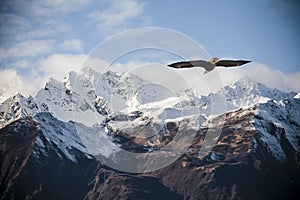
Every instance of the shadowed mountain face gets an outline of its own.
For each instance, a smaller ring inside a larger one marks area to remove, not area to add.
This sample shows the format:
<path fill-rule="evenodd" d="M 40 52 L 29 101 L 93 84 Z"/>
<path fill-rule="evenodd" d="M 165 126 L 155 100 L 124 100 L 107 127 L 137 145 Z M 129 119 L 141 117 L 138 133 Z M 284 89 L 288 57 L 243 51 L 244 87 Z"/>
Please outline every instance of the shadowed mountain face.
<path fill-rule="evenodd" d="M 78 158 L 79 163 L 75 163 L 63 157 L 59 157 L 54 146 L 50 148 L 47 148 L 47 156 L 42 156 L 36 157 L 34 154 L 41 150 L 35 144 L 36 137 L 40 137 L 43 138 L 44 136 L 42 131 L 38 129 L 37 124 L 31 117 L 26 117 L 26 118 L 18 120 L 0 130 L 1 146 L 1 195 L 2 199 L 10 198 L 21 199 L 31 198 L 48 199 L 53 199 L 57 198 L 62 199 L 82 199 L 89 189 L 88 183 L 93 179 L 98 164 L 94 160 L 84 158 L 81 154 L 83 153 L 74 151 Z"/>
<path fill-rule="evenodd" d="M 0 199 L 299 199 L 300 177 L 300 121 L 299 117 L 300 99 L 293 94 L 271 89 L 245 78 L 234 85 L 226 87 L 221 93 L 212 95 L 225 94 L 230 111 L 218 115 L 210 116 L 198 113 L 197 118 L 201 123 L 191 144 L 178 159 L 167 166 L 153 172 L 137 174 L 122 172 L 105 165 L 106 158 L 113 158 L 112 149 L 104 150 L 110 145 L 102 138 L 106 135 L 110 142 L 125 150 L 142 154 L 158 150 L 172 142 L 177 134 L 181 122 L 191 116 L 177 118 L 178 102 L 158 113 L 175 114 L 163 124 L 155 119 L 145 115 L 145 109 L 129 113 L 114 112 L 105 101 L 105 97 L 87 96 L 83 97 L 83 93 L 75 99 L 67 99 L 75 93 L 70 86 L 66 94 L 64 84 L 47 84 L 47 90 L 39 92 L 40 96 L 26 99 L 19 94 L 0 105 L 1 117 L 0 142 Z M 67 103 L 72 103 L 81 108 L 80 113 L 96 111 L 103 121 L 92 126 L 74 121 L 66 121 L 63 114 L 74 108 Z M 193 97 L 181 100 L 182 109 L 192 106 L 199 106 L 198 112 L 204 111 L 202 106 L 210 107 L 208 97 Z M 96 141 L 94 130 L 102 133 L 96 150 L 81 141 Z M 215 141 L 210 146 L 211 150 L 204 156 L 199 153 L 207 140 Z M 51 100 L 47 93 L 55 93 L 60 93 L 64 103 L 58 105 L 59 99 L 56 95 Z M 113 82 L 106 79 L 112 76 L 114 81 L 116 77 L 112 74 L 108 74 L 104 79 L 107 87 Z M 149 137 L 138 137 L 152 131 L 157 131 Z M 222 133 L 215 138 L 213 131 L 222 129 Z M 84 137 L 78 135 L 78 129 L 86 131 Z M 93 156 L 98 148 L 101 156 Z M 104 96 L 112 90 L 107 88 Z M 63 106 L 59 110 L 54 106 Z M 210 123 L 209 128 L 204 123 Z M 88 99 L 95 97 L 95 101 Z M 130 135 L 130 131 L 137 133 Z M 135 77 L 136 81 L 142 81 Z"/>

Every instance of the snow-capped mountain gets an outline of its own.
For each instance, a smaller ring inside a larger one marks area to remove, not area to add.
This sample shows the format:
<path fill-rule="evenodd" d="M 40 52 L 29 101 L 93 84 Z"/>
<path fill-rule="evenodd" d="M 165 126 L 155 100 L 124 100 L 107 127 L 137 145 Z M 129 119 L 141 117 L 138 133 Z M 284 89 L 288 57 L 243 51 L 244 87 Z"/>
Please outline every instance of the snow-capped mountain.
<path fill-rule="evenodd" d="M 0 174 L 1 184 L 1 200 L 13 196 L 20 198 L 81 198 L 95 199 L 100 198 L 113 199 L 115 194 L 120 194 L 123 199 L 140 197 L 139 191 L 146 191 L 142 199 L 161 198 L 157 194 L 157 190 L 167 198 L 178 199 L 196 199 L 200 196 L 210 199 L 231 197 L 263 199 L 273 197 L 272 191 L 261 191 L 259 182 L 281 188 L 280 182 L 289 186 L 277 191 L 280 197 L 289 197 L 286 191 L 294 195 L 294 188 L 300 185 L 299 163 L 300 155 L 300 103 L 299 94 L 269 88 L 246 77 L 207 96 L 199 96 L 191 88 L 173 95 L 165 88 L 157 84 L 150 83 L 135 75 L 109 71 L 102 74 L 86 67 L 80 73 L 70 72 L 62 82 L 52 79 L 33 97 L 23 97 L 20 93 L 0 103 L 0 158 L 2 170 Z M 121 149 L 137 153 L 154 152 L 171 143 L 179 132 L 184 132 L 191 129 L 196 132 L 194 140 L 188 148 L 184 150 L 180 158 L 164 168 L 146 175 L 123 174 L 100 163 L 105 163 L 107 158 L 117 158 Z M 206 138 L 213 140 L 208 155 L 199 156 L 201 148 L 206 142 Z M 246 179 L 254 179 L 248 183 L 249 187 L 234 176 L 230 177 L 233 172 Z M 76 180 L 73 188 L 68 182 L 58 181 L 62 175 L 69 181 Z M 213 130 L 223 130 L 213 139 Z M 280 176 L 274 178 L 268 174 L 281 172 Z M 61 187 L 67 192 L 63 195 L 56 185 Z M 226 180 L 218 179 L 222 176 L 227 176 Z M 32 184 L 27 183 L 33 176 Z M 257 172 L 262 176 L 255 176 Z"/>
<path fill-rule="evenodd" d="M 117 79 L 121 77 L 114 73 L 113 75 L 109 72 L 103 75 L 96 72 L 89 68 L 85 68 L 80 74 L 71 71 L 63 82 L 52 79 L 46 84 L 44 88 L 39 91 L 35 97 L 29 97 L 28 100 L 19 94 L 7 100 L 1 104 L 1 125 L 3 126 L 13 120 L 27 115 L 27 114 L 31 115 L 40 112 L 50 112 L 57 118 L 64 121 L 68 121 L 70 120 L 82 122 L 87 125 L 92 125 L 98 122 L 93 120 L 95 119 L 87 116 L 95 115 L 101 120 L 102 116 L 95 111 L 102 108 L 102 112 L 107 114 L 111 112 L 106 103 L 111 101 L 111 97 L 115 97 L 118 101 L 117 105 L 124 104 L 126 99 L 126 86 L 132 86 L 132 82 L 137 81 L 133 78 L 124 80 L 123 85 L 116 86 L 114 85 L 121 81 Z M 15 109 L 19 109 L 18 113 Z"/>
<path fill-rule="evenodd" d="M 248 77 L 243 77 L 237 82 L 225 87 L 219 93 L 225 95 L 227 103 L 229 110 L 233 108 L 233 109 L 243 107 L 248 105 L 252 105 L 256 103 L 261 103 L 266 102 L 269 100 L 273 100 L 278 101 L 293 97 L 297 94 L 294 92 L 283 92 L 277 89 L 271 89 L 260 83 L 253 81 Z"/>
<path fill-rule="evenodd" d="M 192 108 L 191 113 L 202 113 L 206 115 L 219 114 L 240 108 L 249 106 L 253 105 L 257 103 L 263 103 L 269 100 L 273 100 L 278 101 L 293 97 L 297 94 L 294 92 L 284 92 L 273 88 L 269 88 L 262 84 L 254 81 L 247 77 L 243 77 L 236 82 L 219 90 L 219 91 L 215 93 L 211 93 L 207 96 L 194 96 L 190 99 L 186 101 L 181 102 L 175 107 L 187 107 Z M 192 105 L 196 105 L 196 111 L 194 107 L 194 110 Z"/>
<path fill-rule="evenodd" d="M 135 129 L 146 126 L 150 127 L 148 131 L 149 135 L 153 136 L 154 132 L 162 132 L 168 122 L 172 122 L 177 123 L 184 118 L 195 120 L 191 128 L 198 129 L 203 122 L 210 118 L 237 108 L 245 107 L 271 100 L 282 103 L 281 101 L 295 96 L 297 94 L 292 92 L 288 93 L 275 89 L 271 89 L 246 77 L 241 79 L 237 82 L 225 87 L 216 93 L 212 93 L 207 96 L 192 96 L 195 94 L 189 89 L 175 96 L 167 92 L 164 87 L 157 85 L 150 84 L 146 81 L 134 75 L 109 71 L 103 74 L 97 72 L 90 68 L 84 68 L 80 73 L 70 72 L 62 82 L 52 79 L 39 91 L 35 97 L 24 98 L 20 93 L 4 101 L 0 106 L 0 127 L 3 127 L 18 119 L 28 116 L 34 116 L 34 119 L 40 122 L 41 126 L 45 120 L 40 120 L 39 113 L 50 113 L 49 117 L 65 122 L 73 121 L 77 125 L 72 125 L 73 129 L 68 132 L 78 132 L 80 138 L 78 137 L 68 141 L 66 136 L 62 135 L 63 139 L 57 136 L 53 137 L 49 133 L 48 140 L 61 141 L 60 144 L 55 144 L 68 156 L 68 151 L 64 142 L 69 143 L 69 141 L 79 144 L 81 139 L 87 147 L 85 150 L 77 145 L 70 145 L 86 153 L 103 154 L 107 155 L 108 148 L 104 148 L 95 150 L 95 146 L 102 146 L 105 140 L 107 132 L 130 132 L 131 129 Z M 150 145 L 154 143 L 159 145 L 161 141 L 154 137 L 151 141 L 147 141 Z M 95 141 L 92 139 L 99 130 L 102 135 L 99 140 Z M 37 139 L 38 144 L 43 148 L 43 144 Z M 64 126 L 62 122 L 62 127 L 69 127 L 68 122 Z M 104 143 L 109 146 L 109 140 Z M 54 132 L 48 129 L 47 133 Z M 59 132 L 65 132 L 62 128 Z M 68 158 L 73 159 L 69 154 Z M 117 149 L 115 146 L 110 148 Z"/>

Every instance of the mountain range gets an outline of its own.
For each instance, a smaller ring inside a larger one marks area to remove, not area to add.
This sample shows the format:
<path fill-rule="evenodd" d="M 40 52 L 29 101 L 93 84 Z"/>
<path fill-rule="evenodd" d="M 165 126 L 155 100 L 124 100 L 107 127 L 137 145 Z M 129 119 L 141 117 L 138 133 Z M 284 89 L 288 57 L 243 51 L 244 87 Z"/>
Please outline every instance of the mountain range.
<path fill-rule="evenodd" d="M 132 74 L 108 71 L 102 74 L 85 67 L 81 72 L 70 72 L 62 82 L 52 79 L 34 96 L 25 97 L 19 94 L 9 98 L 0 104 L 0 199 L 272 199 L 296 199 L 300 197 L 299 189 L 300 183 L 300 95 L 294 92 L 286 92 L 271 88 L 245 77 L 232 84 L 206 96 L 197 94 L 192 88 L 177 92 L 173 92 L 157 83 L 152 83 Z"/>

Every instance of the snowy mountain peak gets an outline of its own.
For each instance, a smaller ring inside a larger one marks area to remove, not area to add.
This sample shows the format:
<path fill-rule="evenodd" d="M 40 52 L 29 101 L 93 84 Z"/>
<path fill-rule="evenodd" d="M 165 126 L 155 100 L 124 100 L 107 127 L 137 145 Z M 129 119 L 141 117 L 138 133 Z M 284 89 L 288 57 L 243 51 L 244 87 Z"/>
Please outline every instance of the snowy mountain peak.
<path fill-rule="evenodd" d="M 245 85 L 252 85 L 257 84 L 259 83 L 253 80 L 248 76 L 243 76 L 243 77 L 239 79 L 235 82 L 230 85 L 232 85 L 236 84 Z"/>
<path fill-rule="evenodd" d="M 274 100 L 279 101 L 285 99 L 290 98 L 296 95 L 296 93 L 292 92 L 284 92 L 280 90 L 266 87 L 266 86 L 253 80 L 248 77 L 243 77 L 236 82 L 228 86 L 226 86 L 217 93 L 222 94 L 226 97 L 225 98 L 229 105 L 228 106 L 229 109 L 239 108 L 240 107 L 252 105 L 258 103 L 262 103 L 266 102 L 271 99 Z"/>
<path fill-rule="evenodd" d="M 232 89 L 237 90 L 237 92 L 243 91 L 250 92 L 256 91 L 261 93 L 261 91 L 268 90 L 271 88 L 268 88 L 262 84 L 251 79 L 247 76 L 244 76 L 237 81 L 228 86 L 225 87 L 225 89 Z"/>
<path fill-rule="evenodd" d="M 31 115 L 38 110 L 36 103 L 35 103 L 33 98 L 30 95 L 27 99 L 19 93 L 18 92 L 15 96 L 11 97 L 6 100 L 1 104 L 0 105 L 0 128 L 1 128 L 14 121 L 25 116 L 30 115 Z"/>

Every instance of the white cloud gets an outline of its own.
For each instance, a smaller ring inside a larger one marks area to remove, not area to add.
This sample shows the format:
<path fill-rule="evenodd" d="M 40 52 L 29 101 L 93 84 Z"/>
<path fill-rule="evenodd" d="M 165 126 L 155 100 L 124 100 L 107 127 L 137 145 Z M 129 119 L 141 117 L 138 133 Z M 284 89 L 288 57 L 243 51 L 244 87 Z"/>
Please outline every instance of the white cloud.
<path fill-rule="evenodd" d="M 83 50 L 81 42 L 79 39 L 71 39 L 69 40 L 65 40 L 61 45 L 61 50 L 71 52 L 82 52 Z"/>
<path fill-rule="evenodd" d="M 71 0 L 73 1 L 67 0 L 45 0 L 41 1 L 37 0 L 29 1 L 17 0 L 13 0 L 15 1 L 9 3 L 16 9 L 22 10 L 29 13 L 30 14 L 37 17 L 47 17 L 55 15 L 58 16 L 63 16 L 73 12 L 77 11 L 83 7 L 90 4 L 92 0 Z"/>
<path fill-rule="evenodd" d="M 79 71 L 79 68 L 80 70 L 82 64 L 87 57 L 85 54 L 80 54 L 76 55 L 70 54 L 54 54 L 47 57 L 45 58 L 40 60 L 38 64 L 39 68 L 39 71 L 44 72 L 46 77 L 51 77 L 60 80 L 62 80 L 65 75 L 70 71 L 74 70 L 75 71 Z"/>
<path fill-rule="evenodd" d="M 11 64 L 11 68 L 17 68 L 21 70 L 27 70 L 31 68 L 32 67 L 33 67 L 31 62 L 26 59 L 21 59 L 17 61 L 16 61 Z"/>
<path fill-rule="evenodd" d="M 56 34 L 65 33 L 72 33 L 72 28 L 72 24 L 59 19 L 60 18 L 55 18 L 58 16 L 53 16 L 46 19 L 41 22 L 40 22 L 43 27 L 47 27 L 48 29 L 53 30 Z M 78 30 L 73 30 L 73 31 L 77 31 Z"/>
<path fill-rule="evenodd" d="M 0 14 L 0 34 L 12 34 L 21 33 L 25 31 L 27 31 L 31 29 L 31 24 L 29 20 L 25 18 L 15 14 Z"/>
<path fill-rule="evenodd" d="M 45 27 L 41 29 L 36 29 L 26 32 L 20 32 L 16 35 L 15 39 L 18 41 L 22 41 L 32 39 L 39 39 L 52 37 L 56 35 L 56 31 L 49 27 Z"/>
<path fill-rule="evenodd" d="M 0 58 L 3 59 L 13 59 L 23 57 L 34 57 L 39 56 L 42 54 L 49 53 L 54 48 L 55 42 L 54 40 L 26 40 L 17 43 L 13 46 L 7 49 L 1 48 L 0 49 Z"/>
<path fill-rule="evenodd" d="M 0 70 L 0 80 L 1 78 L 0 87 L 0 102 L 1 102 L 19 92 L 20 93 L 26 96 L 31 94 L 35 94 L 35 93 L 38 89 L 40 87 L 39 85 L 42 81 L 39 79 L 35 79 L 35 81 L 30 80 L 18 74 L 15 70 L 11 69 L 3 69 L 5 70 Z"/>
<path fill-rule="evenodd" d="M 96 70 L 101 72 L 102 67 L 106 66 L 106 62 L 103 61 L 96 58 L 92 58 L 85 54 L 53 54 L 46 58 L 39 61 L 40 62 L 36 65 L 41 66 L 39 67 L 39 71 L 45 74 L 45 77 L 51 77 L 60 80 L 62 80 L 64 76 L 65 76 L 71 71 L 77 71 L 77 72 L 84 67 L 90 67 L 95 69 Z"/>
<path fill-rule="evenodd" d="M 117 30 L 119 31 L 126 28 L 131 27 L 130 20 L 137 19 L 143 19 L 142 14 L 144 10 L 145 4 L 134 0 L 116 0 L 114 1 L 110 1 L 108 8 L 103 11 L 95 11 L 91 13 L 88 17 L 98 24 L 99 29 L 100 29 L 105 32 L 109 33 L 113 30 Z"/>

